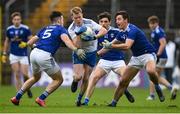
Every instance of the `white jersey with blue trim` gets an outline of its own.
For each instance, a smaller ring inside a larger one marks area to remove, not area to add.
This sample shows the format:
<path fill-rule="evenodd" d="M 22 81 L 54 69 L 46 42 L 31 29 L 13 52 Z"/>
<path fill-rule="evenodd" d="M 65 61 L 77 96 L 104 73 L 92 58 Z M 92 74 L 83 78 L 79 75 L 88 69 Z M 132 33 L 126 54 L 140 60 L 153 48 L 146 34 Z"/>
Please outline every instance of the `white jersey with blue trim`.
<path fill-rule="evenodd" d="M 97 50 L 97 40 L 94 40 L 90 41 L 81 41 L 81 48 L 85 50 L 87 52 L 92 52 Z M 90 27 L 94 32 L 97 31 L 99 31 L 100 30 L 102 26 L 93 21 L 94 20 L 83 18 L 83 22 L 82 26 L 86 26 Z M 75 30 L 76 32 L 81 26 L 77 26 L 74 22 L 69 26 L 68 30 L 69 34 L 72 39 L 76 38 Z"/>

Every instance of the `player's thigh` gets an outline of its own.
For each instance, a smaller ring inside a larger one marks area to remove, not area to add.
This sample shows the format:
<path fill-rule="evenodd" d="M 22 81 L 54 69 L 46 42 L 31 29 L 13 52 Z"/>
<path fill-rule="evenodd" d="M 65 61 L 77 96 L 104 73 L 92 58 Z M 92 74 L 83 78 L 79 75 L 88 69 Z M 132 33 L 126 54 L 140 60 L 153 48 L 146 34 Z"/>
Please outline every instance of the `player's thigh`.
<path fill-rule="evenodd" d="M 35 72 L 37 73 L 33 73 L 33 77 L 31 78 L 34 78 L 37 82 L 41 77 L 41 72 Z"/>
<path fill-rule="evenodd" d="M 20 63 L 18 62 L 13 63 L 11 65 L 11 69 L 12 67 L 13 72 L 18 73 L 20 72 Z"/>
<path fill-rule="evenodd" d="M 125 71 L 126 67 L 127 66 L 122 66 L 117 68 L 113 71 L 120 76 L 122 76 Z"/>
<path fill-rule="evenodd" d="M 84 71 L 84 76 L 88 76 L 89 77 L 93 69 L 94 68 L 86 64 L 84 64 L 84 68 L 85 72 Z"/>
<path fill-rule="evenodd" d="M 63 79 L 61 71 L 60 70 L 54 74 L 50 75 L 50 77 L 54 80 L 62 80 Z"/>
<path fill-rule="evenodd" d="M 73 64 L 73 70 L 74 76 L 81 76 L 82 77 L 83 76 L 85 71 L 84 66 L 83 64 Z"/>
<path fill-rule="evenodd" d="M 106 75 L 107 74 L 105 70 L 98 66 L 96 66 L 96 67 L 92 72 L 90 76 L 90 78 L 94 78 L 99 79 Z"/>
<path fill-rule="evenodd" d="M 134 77 L 135 75 L 136 77 L 137 72 L 138 74 L 139 69 L 131 66 L 127 66 L 125 69 L 125 70 L 122 76 L 121 75 L 122 78 L 121 79 L 125 82 L 129 83 Z"/>
<path fill-rule="evenodd" d="M 23 75 L 28 75 L 29 67 L 29 65 L 27 64 L 20 64 L 21 68 L 21 73 L 22 71 Z"/>
<path fill-rule="evenodd" d="M 126 65 L 124 60 L 119 60 L 117 61 L 113 61 L 112 66 L 113 69 L 112 70 L 119 75 L 122 76 L 125 70 L 126 66 Z"/>
<path fill-rule="evenodd" d="M 155 61 L 151 60 L 146 63 L 146 67 L 145 67 L 147 72 L 149 73 L 153 73 L 156 72 L 156 65 Z"/>

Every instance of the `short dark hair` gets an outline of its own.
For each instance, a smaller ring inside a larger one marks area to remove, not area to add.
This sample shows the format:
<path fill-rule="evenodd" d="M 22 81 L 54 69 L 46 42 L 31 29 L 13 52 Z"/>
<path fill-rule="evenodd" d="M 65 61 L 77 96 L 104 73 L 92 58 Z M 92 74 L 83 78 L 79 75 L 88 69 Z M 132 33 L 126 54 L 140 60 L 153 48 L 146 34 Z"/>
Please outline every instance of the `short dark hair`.
<path fill-rule="evenodd" d="M 19 12 L 13 12 L 11 15 L 12 20 L 15 16 L 17 16 L 21 17 L 21 13 Z"/>
<path fill-rule="evenodd" d="M 149 17 L 148 16 L 148 20 L 147 18 L 148 23 L 159 23 L 159 18 L 157 16 L 153 15 Z"/>
<path fill-rule="evenodd" d="M 101 13 L 97 16 L 99 21 L 100 20 L 103 18 L 108 18 L 109 21 L 111 21 L 111 14 L 108 12 L 103 12 Z"/>
<path fill-rule="evenodd" d="M 129 14 L 125 11 L 118 11 L 115 16 L 115 19 L 118 15 L 122 15 L 123 19 L 127 19 L 129 23 L 130 19 Z"/>
<path fill-rule="evenodd" d="M 53 11 L 50 15 L 49 17 L 52 22 L 56 20 L 55 19 L 58 17 L 61 17 L 62 15 L 63 14 L 59 11 Z"/>

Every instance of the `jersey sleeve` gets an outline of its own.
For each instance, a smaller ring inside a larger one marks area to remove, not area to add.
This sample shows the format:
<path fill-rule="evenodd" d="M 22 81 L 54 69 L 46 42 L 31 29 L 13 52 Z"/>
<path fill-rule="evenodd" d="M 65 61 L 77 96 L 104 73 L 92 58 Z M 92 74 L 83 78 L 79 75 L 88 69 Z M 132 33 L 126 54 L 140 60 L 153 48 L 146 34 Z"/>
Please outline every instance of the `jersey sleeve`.
<path fill-rule="evenodd" d="M 62 27 L 60 31 L 62 32 L 59 34 L 67 34 L 68 36 L 68 31 L 64 28 Z"/>
<path fill-rule="evenodd" d="M 157 33 L 156 34 L 159 40 L 160 39 L 161 39 L 166 37 L 165 33 L 162 31 L 160 31 Z"/>
<path fill-rule="evenodd" d="M 30 29 L 28 27 L 27 31 L 27 35 L 28 37 L 32 35 L 32 33 Z"/>
<path fill-rule="evenodd" d="M 9 39 L 10 37 L 10 30 L 8 28 L 6 31 L 6 35 Z"/>
<path fill-rule="evenodd" d="M 95 22 L 96 21 L 91 20 L 92 28 L 93 30 L 98 31 L 103 27 Z"/>

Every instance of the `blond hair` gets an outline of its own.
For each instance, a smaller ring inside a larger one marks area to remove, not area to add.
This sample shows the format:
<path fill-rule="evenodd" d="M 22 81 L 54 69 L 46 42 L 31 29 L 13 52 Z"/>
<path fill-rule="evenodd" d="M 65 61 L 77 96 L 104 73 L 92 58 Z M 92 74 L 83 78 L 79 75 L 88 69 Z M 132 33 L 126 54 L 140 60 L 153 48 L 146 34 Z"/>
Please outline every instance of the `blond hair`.
<path fill-rule="evenodd" d="M 70 11 L 71 15 L 76 14 L 82 13 L 82 9 L 79 7 L 73 7 Z"/>

